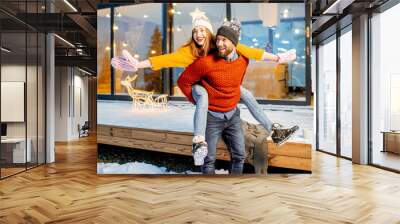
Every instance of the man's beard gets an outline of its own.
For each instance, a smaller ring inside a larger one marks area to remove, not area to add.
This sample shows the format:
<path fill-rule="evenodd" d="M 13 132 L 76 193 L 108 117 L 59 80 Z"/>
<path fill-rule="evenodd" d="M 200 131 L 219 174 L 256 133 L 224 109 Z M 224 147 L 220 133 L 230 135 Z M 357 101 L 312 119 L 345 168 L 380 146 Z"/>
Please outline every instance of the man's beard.
<path fill-rule="evenodd" d="M 219 50 L 218 53 L 220 57 L 225 57 L 229 55 L 233 50 L 233 48 L 225 48 L 225 52 L 223 53 L 222 54 Z"/>

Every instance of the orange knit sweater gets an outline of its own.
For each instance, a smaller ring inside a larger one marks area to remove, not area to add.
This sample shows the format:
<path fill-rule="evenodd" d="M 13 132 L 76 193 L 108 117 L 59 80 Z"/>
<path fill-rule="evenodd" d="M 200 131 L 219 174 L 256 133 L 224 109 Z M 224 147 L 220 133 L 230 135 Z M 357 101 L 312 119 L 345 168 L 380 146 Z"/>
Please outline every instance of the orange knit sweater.
<path fill-rule="evenodd" d="M 209 106 L 209 110 L 220 112 L 227 112 L 235 108 L 240 100 L 240 86 L 242 83 L 243 79 L 248 63 L 248 59 L 241 56 L 237 59 L 231 62 L 229 62 L 222 58 L 214 54 L 212 54 L 198 59 L 188 67 L 186 69 L 181 75 L 178 80 L 178 85 L 187 98 L 193 103 L 195 102 L 192 96 L 192 86 L 198 82 L 208 91 Z"/>

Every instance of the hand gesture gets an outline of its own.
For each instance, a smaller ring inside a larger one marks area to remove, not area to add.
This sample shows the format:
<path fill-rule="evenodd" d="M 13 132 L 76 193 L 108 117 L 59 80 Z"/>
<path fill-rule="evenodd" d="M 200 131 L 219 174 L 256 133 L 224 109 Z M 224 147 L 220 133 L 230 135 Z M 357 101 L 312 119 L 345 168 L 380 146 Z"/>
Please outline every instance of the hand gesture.
<path fill-rule="evenodd" d="M 283 53 L 277 54 L 277 55 L 279 58 L 278 63 L 288 63 L 292 62 L 296 60 L 296 50 L 294 49 L 292 49 L 288 51 Z"/>

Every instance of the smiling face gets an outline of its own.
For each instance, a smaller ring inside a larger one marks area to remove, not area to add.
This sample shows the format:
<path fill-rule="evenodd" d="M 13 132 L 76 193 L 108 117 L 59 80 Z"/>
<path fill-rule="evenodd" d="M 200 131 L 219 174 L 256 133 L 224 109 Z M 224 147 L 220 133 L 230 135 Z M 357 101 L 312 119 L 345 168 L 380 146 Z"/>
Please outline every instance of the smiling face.
<path fill-rule="evenodd" d="M 207 28 L 203 26 L 198 26 L 194 28 L 192 33 L 193 37 L 193 39 L 196 43 L 197 45 L 202 46 L 204 45 L 205 41 L 209 40 L 208 35 Z"/>
<path fill-rule="evenodd" d="M 233 43 L 227 38 L 221 35 L 217 35 L 216 40 L 216 46 L 218 49 L 218 53 L 220 57 L 225 57 L 229 55 L 234 49 L 235 47 Z"/>

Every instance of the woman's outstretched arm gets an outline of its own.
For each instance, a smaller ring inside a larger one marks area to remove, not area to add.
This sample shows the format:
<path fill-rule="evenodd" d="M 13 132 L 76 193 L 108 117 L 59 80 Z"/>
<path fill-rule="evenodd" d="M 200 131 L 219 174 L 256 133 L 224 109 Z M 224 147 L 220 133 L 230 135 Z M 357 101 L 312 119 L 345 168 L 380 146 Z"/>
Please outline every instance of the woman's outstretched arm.
<path fill-rule="evenodd" d="M 238 52 L 248 59 L 253 59 L 261 61 L 271 61 L 280 63 L 284 63 L 294 61 L 296 58 L 296 51 L 294 50 L 290 50 L 284 53 L 276 55 L 265 51 L 262 49 L 256 48 L 252 48 L 246 45 L 239 43 L 237 47 Z"/>
<path fill-rule="evenodd" d="M 191 64 L 193 63 L 196 58 L 196 57 L 192 55 L 190 48 L 191 47 L 181 47 L 175 52 L 167 54 L 151 57 L 145 60 L 139 62 L 139 61 L 131 56 L 127 51 L 123 52 L 124 56 L 130 60 L 131 62 L 137 69 L 142 68 L 150 68 L 153 70 L 160 70 L 161 68 L 178 67 L 186 67 Z"/>

